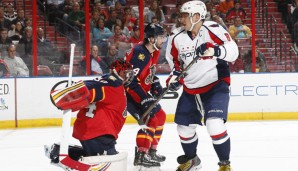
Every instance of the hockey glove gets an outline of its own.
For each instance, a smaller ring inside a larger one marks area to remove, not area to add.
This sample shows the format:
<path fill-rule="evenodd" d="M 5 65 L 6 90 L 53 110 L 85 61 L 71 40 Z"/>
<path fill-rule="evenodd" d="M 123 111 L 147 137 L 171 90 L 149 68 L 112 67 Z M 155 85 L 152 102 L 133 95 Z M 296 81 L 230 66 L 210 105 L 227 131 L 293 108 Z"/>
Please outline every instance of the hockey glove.
<path fill-rule="evenodd" d="M 199 46 L 196 50 L 196 55 L 204 57 L 205 55 L 206 57 L 209 56 L 209 57 L 212 56 L 219 57 L 221 54 L 221 50 L 219 46 L 217 45 L 215 45 L 209 42 L 205 43 L 204 43 Z"/>
<path fill-rule="evenodd" d="M 176 91 L 182 86 L 183 82 L 183 78 L 180 78 L 180 80 L 177 80 L 177 78 L 181 73 L 181 71 L 173 71 L 173 74 L 168 77 L 166 81 L 166 84 L 169 89 L 169 90 L 174 91 Z"/>
<path fill-rule="evenodd" d="M 153 82 L 151 86 L 150 92 L 151 94 L 154 98 L 158 98 L 162 93 L 163 92 L 163 88 L 160 83 L 159 78 L 155 76 L 153 80 Z"/>
<path fill-rule="evenodd" d="M 141 101 L 141 105 L 142 113 L 145 113 L 149 108 L 155 101 L 156 100 L 152 97 L 150 96 L 146 98 Z M 154 117 L 157 112 L 161 109 L 161 106 L 158 104 L 156 104 L 154 108 L 150 111 L 150 114 L 149 112 L 150 117 Z"/>

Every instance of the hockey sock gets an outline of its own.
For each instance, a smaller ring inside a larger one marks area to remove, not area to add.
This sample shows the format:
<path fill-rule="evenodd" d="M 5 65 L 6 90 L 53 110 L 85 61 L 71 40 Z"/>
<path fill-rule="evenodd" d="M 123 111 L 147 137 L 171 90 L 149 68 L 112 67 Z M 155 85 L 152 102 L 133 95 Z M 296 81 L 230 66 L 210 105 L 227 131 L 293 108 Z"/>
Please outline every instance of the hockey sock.
<path fill-rule="evenodd" d="M 143 151 L 147 153 L 148 153 L 149 148 L 151 147 L 151 143 L 152 143 L 155 132 L 155 129 L 151 128 L 146 129 L 146 132 L 145 132 L 141 129 L 139 130 L 137 134 L 136 143 L 138 147 L 138 151 Z"/>
<path fill-rule="evenodd" d="M 228 140 L 221 144 L 213 144 L 215 150 L 217 154 L 220 161 L 222 161 L 229 160 L 230 150 L 230 137 Z"/>

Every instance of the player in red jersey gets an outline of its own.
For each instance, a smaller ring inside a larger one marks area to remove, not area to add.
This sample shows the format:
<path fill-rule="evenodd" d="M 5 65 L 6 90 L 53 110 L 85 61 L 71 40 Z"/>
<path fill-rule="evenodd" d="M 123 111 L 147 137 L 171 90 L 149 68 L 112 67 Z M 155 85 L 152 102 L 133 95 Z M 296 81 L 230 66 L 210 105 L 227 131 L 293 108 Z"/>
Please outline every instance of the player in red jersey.
<path fill-rule="evenodd" d="M 114 155 L 118 153 L 115 148 L 116 141 L 126 119 L 127 114 L 126 110 L 127 100 L 124 87 L 129 85 L 133 78 L 132 65 L 122 59 L 116 59 L 111 65 L 110 70 L 110 74 L 104 75 L 100 79 L 81 81 L 69 87 L 59 90 L 52 91 L 51 96 L 53 101 L 58 108 L 64 110 L 70 109 L 73 111 L 79 110 L 74 124 L 73 133 L 73 137 L 79 140 L 82 145 L 82 148 L 73 146 L 69 148 L 69 156 L 74 160 L 78 160 L 80 156 L 93 156 L 105 154 L 108 155 Z M 58 162 L 59 150 L 59 145 L 55 144 L 51 147 L 47 147 L 46 151 L 52 162 Z"/>
<path fill-rule="evenodd" d="M 145 38 L 143 42 L 134 46 L 130 52 L 126 56 L 126 61 L 132 64 L 135 77 L 130 85 L 126 89 L 128 101 L 128 112 L 138 120 L 142 117 L 142 115 L 149 107 L 154 102 L 156 97 L 159 97 L 162 93 L 162 87 L 160 84 L 159 79 L 155 74 L 155 67 L 158 61 L 160 50 L 162 48 L 162 44 L 166 41 L 164 30 L 159 24 L 148 24 L 145 28 Z M 140 129 L 137 134 L 136 141 L 137 145 L 135 157 L 134 161 L 134 165 L 138 167 L 160 167 L 160 162 L 165 161 L 165 156 L 156 154 L 158 143 L 161 137 L 166 117 L 166 114 L 158 103 L 149 114 L 149 121 L 147 125 L 149 128 L 144 130 Z"/>

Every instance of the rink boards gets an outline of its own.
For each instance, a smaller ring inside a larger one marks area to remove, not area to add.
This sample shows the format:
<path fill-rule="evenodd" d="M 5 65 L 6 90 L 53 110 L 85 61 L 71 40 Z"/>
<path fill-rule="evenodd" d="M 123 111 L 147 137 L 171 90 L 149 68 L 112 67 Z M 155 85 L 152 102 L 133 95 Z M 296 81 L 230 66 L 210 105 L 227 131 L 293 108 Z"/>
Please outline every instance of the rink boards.
<path fill-rule="evenodd" d="M 283 120 L 298 119 L 298 73 L 278 73 L 262 74 L 259 73 L 255 74 L 232 74 L 231 78 L 229 116 L 229 120 Z M 62 111 L 55 108 L 52 104 L 49 97 L 49 93 L 54 84 L 62 80 L 66 80 L 68 77 L 43 77 L 39 78 L 14 78 L 0 79 L 0 128 L 28 127 L 47 126 L 61 126 Z M 177 92 L 170 92 L 159 102 L 167 114 L 167 122 L 172 122 L 174 117 L 177 101 L 182 89 Z M 93 77 L 74 77 L 73 81 L 85 80 L 95 78 Z M 158 75 L 163 86 L 165 86 L 165 81 L 168 75 Z M 126 123 L 132 123 L 136 121 L 129 115 Z M 74 120 L 76 113 L 73 113 L 73 120 Z"/>

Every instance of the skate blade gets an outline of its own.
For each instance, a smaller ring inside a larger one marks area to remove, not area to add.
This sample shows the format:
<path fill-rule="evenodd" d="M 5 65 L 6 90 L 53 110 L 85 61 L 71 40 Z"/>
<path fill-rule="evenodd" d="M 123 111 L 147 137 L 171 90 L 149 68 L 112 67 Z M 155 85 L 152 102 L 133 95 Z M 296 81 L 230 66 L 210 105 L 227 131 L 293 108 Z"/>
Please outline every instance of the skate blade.
<path fill-rule="evenodd" d="M 134 169 L 134 171 L 161 171 L 160 167 L 150 167 L 150 168 L 142 166 L 135 166 Z"/>
<path fill-rule="evenodd" d="M 195 167 L 190 169 L 190 171 L 197 171 L 201 169 L 202 167 L 201 163 L 200 165 L 199 165 Z"/>

